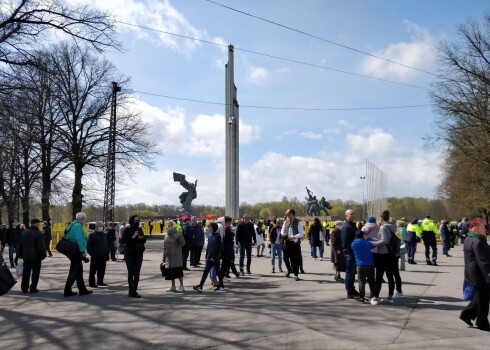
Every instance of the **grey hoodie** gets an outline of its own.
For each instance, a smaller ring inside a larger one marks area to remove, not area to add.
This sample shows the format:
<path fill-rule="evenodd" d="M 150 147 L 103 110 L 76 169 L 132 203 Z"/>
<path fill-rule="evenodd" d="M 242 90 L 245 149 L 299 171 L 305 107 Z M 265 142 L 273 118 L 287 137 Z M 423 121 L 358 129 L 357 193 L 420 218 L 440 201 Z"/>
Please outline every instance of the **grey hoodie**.
<path fill-rule="evenodd" d="M 379 229 L 377 240 L 372 242 L 372 243 L 375 247 L 377 249 L 377 253 L 382 254 L 388 254 L 388 249 L 387 245 L 389 244 L 391 237 L 391 235 L 396 233 L 396 227 L 395 225 L 388 222 L 383 222 L 380 226 L 380 231 Z"/>

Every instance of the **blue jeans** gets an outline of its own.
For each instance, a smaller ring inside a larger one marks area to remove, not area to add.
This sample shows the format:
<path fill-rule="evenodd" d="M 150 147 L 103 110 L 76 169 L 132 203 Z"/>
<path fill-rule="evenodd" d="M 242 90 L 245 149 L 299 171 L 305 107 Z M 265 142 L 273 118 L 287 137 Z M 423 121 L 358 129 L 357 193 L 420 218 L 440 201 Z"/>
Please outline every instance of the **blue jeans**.
<path fill-rule="evenodd" d="M 251 257 L 252 245 L 250 244 L 245 245 L 241 244 L 240 245 L 240 257 L 239 261 L 240 271 L 243 272 L 244 270 L 244 264 L 245 252 L 247 256 L 247 272 L 249 272 L 251 267 Z"/>
<path fill-rule="evenodd" d="M 282 246 L 279 242 L 279 244 L 272 244 L 271 247 L 271 260 L 272 268 L 275 268 L 275 261 L 276 255 L 278 258 L 278 264 L 281 269 L 282 267 Z"/>
<path fill-rule="evenodd" d="M 345 283 L 345 287 L 348 295 L 352 295 L 356 293 L 355 286 L 354 286 L 356 271 L 356 262 L 355 257 L 352 251 L 350 251 L 344 250 L 344 254 L 346 262 Z"/>
<path fill-rule="evenodd" d="M 9 246 L 9 258 L 11 266 L 12 267 L 15 265 L 17 265 L 17 243 L 10 243 Z M 14 251 L 16 254 L 16 258 L 14 262 L 14 259 Z"/>
<path fill-rule="evenodd" d="M 323 258 L 324 248 L 323 242 L 322 241 L 320 246 L 317 246 L 311 245 L 311 255 L 313 258 L 317 258 L 318 257 L 317 253 L 317 249 L 318 247 L 319 254 L 321 258 Z"/>
<path fill-rule="evenodd" d="M 206 260 L 206 264 L 203 273 L 200 284 L 201 288 L 202 288 L 205 282 L 208 275 L 212 268 L 218 273 L 217 276 L 219 281 L 219 285 L 222 287 L 224 286 L 223 283 L 223 277 L 220 270 L 220 259 L 216 259 L 215 261 Z"/>

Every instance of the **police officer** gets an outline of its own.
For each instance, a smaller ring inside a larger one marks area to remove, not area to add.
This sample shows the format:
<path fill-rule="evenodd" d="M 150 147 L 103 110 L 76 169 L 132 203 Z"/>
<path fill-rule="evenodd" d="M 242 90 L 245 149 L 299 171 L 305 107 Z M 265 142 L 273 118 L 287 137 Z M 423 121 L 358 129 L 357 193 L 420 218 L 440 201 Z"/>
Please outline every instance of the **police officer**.
<path fill-rule="evenodd" d="M 422 238 L 424 242 L 425 250 L 425 254 L 427 265 L 432 265 L 437 266 L 437 253 L 436 234 L 438 233 L 438 229 L 436 225 L 430 220 L 430 216 L 428 214 L 421 223 Z M 432 262 L 430 259 L 430 249 L 432 249 Z"/>

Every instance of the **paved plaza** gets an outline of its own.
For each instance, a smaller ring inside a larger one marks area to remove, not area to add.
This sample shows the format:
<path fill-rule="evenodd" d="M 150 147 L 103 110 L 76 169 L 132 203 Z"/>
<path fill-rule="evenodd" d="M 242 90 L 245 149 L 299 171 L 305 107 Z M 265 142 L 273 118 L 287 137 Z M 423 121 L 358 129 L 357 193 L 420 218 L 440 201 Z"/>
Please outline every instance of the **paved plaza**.
<path fill-rule="evenodd" d="M 187 291 L 183 294 L 165 292 L 170 283 L 158 276 L 163 240 L 149 240 L 144 258 L 139 292 L 143 297 L 139 299 L 127 298 L 126 270 L 124 262 L 108 262 L 105 282 L 110 286 L 95 289 L 93 295 L 64 298 L 62 293 L 69 266 L 69 261 L 58 253 L 43 262 L 38 294 L 21 294 L 19 281 L 12 291 L 0 298 L 0 349 L 241 349 L 245 348 L 264 349 L 489 349 L 490 334 L 467 326 L 458 319 L 459 312 L 468 303 L 462 301 L 463 260 L 462 247 L 458 246 L 450 252 L 454 257 L 440 257 L 438 267 L 424 265 L 420 246 L 417 255 L 419 265 L 407 265 L 407 271 L 402 271 L 404 299 L 396 299 L 394 305 L 381 304 L 377 306 L 347 300 L 344 285 L 334 281 L 331 261 L 314 261 L 310 256 L 307 242 L 302 242 L 305 273 L 298 282 L 279 273 L 271 274 L 270 258 L 253 258 L 252 274 L 239 279 L 234 278 L 227 284 L 225 293 L 216 293 L 207 282 L 204 294 L 197 294 L 192 288 L 201 279 L 202 267 L 186 273 L 184 282 Z M 383 285 L 381 296 L 387 296 L 387 285 Z M 88 279 L 88 265 L 84 265 L 84 277 Z"/>

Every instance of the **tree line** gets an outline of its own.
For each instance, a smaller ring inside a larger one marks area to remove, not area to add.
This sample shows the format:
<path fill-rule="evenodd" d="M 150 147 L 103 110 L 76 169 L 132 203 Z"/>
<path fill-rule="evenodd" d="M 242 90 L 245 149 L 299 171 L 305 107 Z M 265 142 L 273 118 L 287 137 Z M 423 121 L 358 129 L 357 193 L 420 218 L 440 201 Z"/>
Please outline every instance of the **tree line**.
<path fill-rule="evenodd" d="M 447 200 L 409 197 L 398 198 L 390 197 L 387 201 L 391 216 L 397 219 L 404 217 L 408 220 L 415 218 L 423 218 L 427 215 L 436 220 L 461 220 L 461 216 L 452 211 Z M 251 204 L 242 201 L 239 209 L 241 218 L 246 212 L 255 218 L 264 218 L 283 217 L 285 212 L 289 208 L 294 208 L 298 216 L 306 216 L 306 202 L 293 198 L 282 197 L 281 201 L 274 201 Z M 181 208 L 175 205 L 164 204 L 160 205 L 148 205 L 144 203 L 116 205 L 114 212 L 115 222 L 127 222 L 129 216 L 136 214 L 145 219 L 175 218 L 182 215 Z M 356 211 L 358 220 L 362 220 L 362 204 L 352 200 L 342 200 L 338 199 L 329 201 L 333 208 L 330 212 L 331 220 L 343 220 L 347 209 L 352 209 Z M 52 205 L 50 209 L 50 216 L 53 222 L 64 223 L 71 221 L 72 216 L 71 204 L 64 205 Z M 211 215 L 216 218 L 224 215 L 225 211 L 224 206 L 201 205 L 193 205 L 194 215 L 198 217 Z M 103 220 L 103 207 L 99 205 L 89 205 L 82 208 L 90 221 Z M 35 215 L 41 211 L 41 204 L 32 204 L 31 212 Z"/>
<path fill-rule="evenodd" d="M 130 173 L 137 165 L 151 166 L 152 155 L 158 152 L 148 135 L 149 126 L 141 121 L 137 114 L 131 111 L 131 100 L 130 79 L 120 74 L 114 65 L 101 55 L 104 50 L 112 48 L 120 49 L 120 44 L 114 39 L 116 34 L 109 14 L 85 6 L 71 7 L 61 0 L 21 0 L 2 4 L 0 15 L 0 62 L 5 63 L 0 66 L 0 214 L 5 210 L 8 223 L 18 218 L 27 225 L 33 202 L 40 202 L 40 215 L 43 220 L 51 220 L 50 211 L 53 200 L 66 202 L 67 189 L 71 188 L 71 217 L 101 193 L 91 192 L 91 188 L 83 187 L 89 180 L 103 178 L 108 151 L 109 123 L 112 81 L 118 82 L 125 88 L 118 97 L 118 116 L 116 126 L 116 161 L 123 172 Z M 39 45 L 54 31 L 66 33 L 69 38 L 56 44 Z"/>
<path fill-rule="evenodd" d="M 439 69 L 436 80 L 430 94 L 437 116 L 434 125 L 434 133 L 427 137 L 428 144 L 441 147 L 444 157 L 443 172 L 444 176 L 438 192 L 447 202 L 450 210 L 460 214 L 471 213 L 486 216 L 488 223 L 488 214 L 490 206 L 490 15 L 486 15 L 482 22 L 471 19 L 457 27 L 458 39 L 454 42 L 443 41 L 439 46 Z"/>

